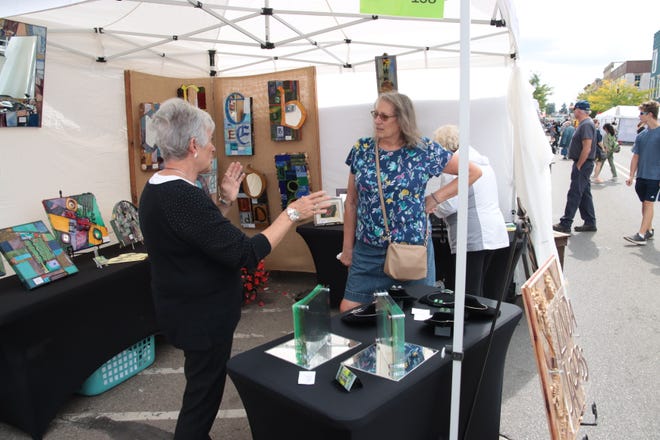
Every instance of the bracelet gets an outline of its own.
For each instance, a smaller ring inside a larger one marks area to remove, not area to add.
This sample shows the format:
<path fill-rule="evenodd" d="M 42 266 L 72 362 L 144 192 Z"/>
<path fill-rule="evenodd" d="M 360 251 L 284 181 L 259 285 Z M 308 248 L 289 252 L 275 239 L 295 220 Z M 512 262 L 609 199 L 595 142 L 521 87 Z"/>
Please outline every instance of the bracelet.
<path fill-rule="evenodd" d="M 438 200 L 434 194 L 433 192 L 430 194 L 434 201 L 438 204 L 442 203 L 439 201 Z"/>
<path fill-rule="evenodd" d="M 233 204 L 233 202 L 232 201 L 228 201 L 223 198 L 220 198 L 220 203 L 223 205 L 228 206 L 232 206 Z"/>

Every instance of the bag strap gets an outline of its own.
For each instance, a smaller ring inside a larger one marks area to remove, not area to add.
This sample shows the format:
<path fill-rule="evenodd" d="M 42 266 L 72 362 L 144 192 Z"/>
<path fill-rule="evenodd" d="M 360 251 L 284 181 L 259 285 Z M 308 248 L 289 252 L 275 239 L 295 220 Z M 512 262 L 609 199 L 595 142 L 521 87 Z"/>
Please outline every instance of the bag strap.
<path fill-rule="evenodd" d="M 383 213 L 385 231 L 388 242 L 392 243 L 388 224 L 388 220 L 386 212 L 382 187 L 380 168 L 379 149 L 378 142 L 376 142 L 375 147 L 375 155 L 376 163 L 377 179 L 382 215 Z M 429 229 L 428 226 L 428 218 L 426 218 L 426 233 L 424 242 L 424 246 L 427 247 Z"/>

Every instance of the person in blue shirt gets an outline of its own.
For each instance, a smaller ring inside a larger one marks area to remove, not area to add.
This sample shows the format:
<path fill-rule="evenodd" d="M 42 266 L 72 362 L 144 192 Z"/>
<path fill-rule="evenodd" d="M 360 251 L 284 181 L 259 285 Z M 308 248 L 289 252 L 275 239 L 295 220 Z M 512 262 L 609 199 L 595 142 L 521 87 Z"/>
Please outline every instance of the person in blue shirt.
<path fill-rule="evenodd" d="M 640 227 L 636 233 L 629 236 L 624 236 L 624 239 L 636 245 L 644 245 L 648 239 L 652 239 L 654 235 L 654 230 L 652 226 L 654 211 L 654 204 L 658 199 L 660 192 L 660 132 L 658 120 L 659 103 L 655 101 L 648 101 L 640 104 L 640 125 L 646 125 L 646 129 L 637 134 L 632 150 L 633 154 L 630 165 L 630 174 L 626 182 L 628 186 L 632 185 L 633 179 L 635 179 L 635 190 L 642 204 L 642 219 Z"/>
<path fill-rule="evenodd" d="M 456 175 L 458 171 L 458 156 L 446 150 L 439 144 L 419 134 L 413 104 L 408 96 L 396 92 L 385 92 L 379 96 L 371 113 L 374 121 L 374 136 L 360 138 L 350 150 L 346 162 L 350 168 L 345 205 L 343 245 L 339 260 L 349 268 L 344 297 L 339 307 L 342 312 L 373 300 L 373 293 L 387 290 L 394 284 L 405 286 L 411 284 L 435 284 L 435 266 L 428 214 L 434 211 L 436 205 L 456 195 L 458 191 L 458 180 L 425 196 L 426 184 L 431 176 L 438 176 L 443 172 Z M 376 148 L 378 153 L 386 212 L 392 241 L 411 244 L 427 244 L 427 278 L 403 283 L 387 276 L 383 270 L 388 243 L 380 200 L 376 170 Z M 481 171 L 477 165 L 470 163 L 468 180 L 471 185 L 480 177 Z"/>

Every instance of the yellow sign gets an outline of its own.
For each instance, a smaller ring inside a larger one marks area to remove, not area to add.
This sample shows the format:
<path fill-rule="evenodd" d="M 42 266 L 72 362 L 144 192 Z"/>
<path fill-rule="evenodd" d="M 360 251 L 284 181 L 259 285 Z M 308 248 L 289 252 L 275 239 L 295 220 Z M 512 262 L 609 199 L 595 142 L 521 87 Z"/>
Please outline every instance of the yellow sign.
<path fill-rule="evenodd" d="M 444 0 L 360 0 L 360 13 L 379 15 L 401 16 L 427 18 L 443 18 L 444 10 Z"/>

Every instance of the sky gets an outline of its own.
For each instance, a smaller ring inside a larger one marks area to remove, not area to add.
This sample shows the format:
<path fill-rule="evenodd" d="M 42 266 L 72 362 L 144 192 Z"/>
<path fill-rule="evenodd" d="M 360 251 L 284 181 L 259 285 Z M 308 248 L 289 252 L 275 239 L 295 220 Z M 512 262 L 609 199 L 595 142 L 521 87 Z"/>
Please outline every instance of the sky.
<path fill-rule="evenodd" d="M 563 103 L 570 104 L 583 89 L 597 78 L 602 78 L 605 67 L 611 62 L 633 60 L 652 60 L 654 34 L 660 30 L 660 0 L 556 0 L 549 2 L 541 2 L 537 0 L 514 0 L 519 21 L 520 41 L 520 66 L 531 74 L 538 73 L 542 83 L 553 88 L 553 94 L 547 100 L 559 109 Z"/>

